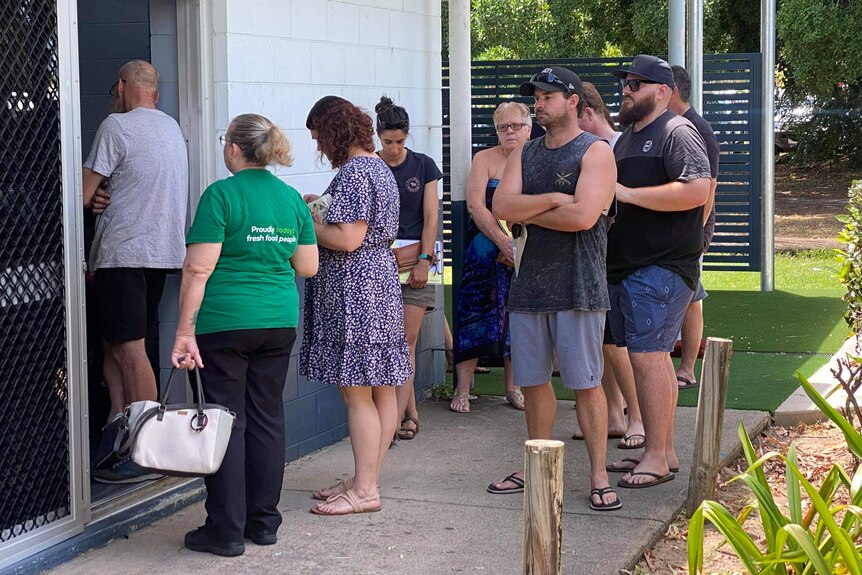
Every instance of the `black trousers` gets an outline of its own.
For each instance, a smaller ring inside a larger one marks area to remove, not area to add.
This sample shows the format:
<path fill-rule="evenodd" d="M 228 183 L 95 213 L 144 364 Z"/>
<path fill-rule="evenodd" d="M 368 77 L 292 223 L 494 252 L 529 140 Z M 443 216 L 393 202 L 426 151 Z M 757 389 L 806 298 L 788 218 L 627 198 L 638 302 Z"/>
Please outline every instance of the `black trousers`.
<path fill-rule="evenodd" d="M 206 527 L 209 534 L 216 539 L 230 542 L 243 541 L 243 528 L 277 530 L 282 521 L 278 507 L 283 477 L 285 448 L 283 390 L 297 330 L 293 328 L 228 331 L 198 335 L 197 340 L 205 367 L 200 371 L 206 402 L 221 404 L 236 413 L 236 426 L 231 436 L 223 462 L 218 472 L 205 478 L 207 497 L 205 506 L 207 513 Z"/>

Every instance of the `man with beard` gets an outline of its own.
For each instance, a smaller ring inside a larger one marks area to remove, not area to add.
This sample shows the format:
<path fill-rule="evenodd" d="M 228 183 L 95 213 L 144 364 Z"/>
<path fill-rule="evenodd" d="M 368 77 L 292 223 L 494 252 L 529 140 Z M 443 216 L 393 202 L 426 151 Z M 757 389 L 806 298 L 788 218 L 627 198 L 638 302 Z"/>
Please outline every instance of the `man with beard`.
<path fill-rule="evenodd" d="M 608 467 L 613 471 L 626 471 L 617 486 L 632 488 L 650 487 L 673 479 L 679 464 L 673 441 L 674 415 L 678 392 L 674 367 L 670 356 L 686 310 L 699 280 L 700 272 L 699 260 L 703 249 L 703 207 L 710 190 L 710 171 L 704 142 L 690 122 L 666 109 L 675 85 L 672 71 L 667 62 L 650 55 L 637 55 L 629 69 L 614 72 L 622 81 L 623 100 L 619 120 L 628 126 L 614 148 L 618 177 L 616 189 L 618 212 L 615 223 L 608 235 L 608 276 L 611 305 L 609 319 L 614 340 L 619 345 L 627 346 L 636 381 L 637 395 L 645 430 L 645 450 L 640 460 L 631 458 Z"/>
<path fill-rule="evenodd" d="M 119 418 L 125 406 L 134 401 L 155 400 L 157 396 L 156 378 L 145 348 L 145 337 L 158 334 L 158 310 L 167 271 L 182 268 L 185 252 L 185 229 L 188 194 L 188 158 L 184 139 L 176 120 L 155 108 L 159 95 L 159 76 L 154 67 L 146 61 L 131 61 L 122 66 L 112 92 L 115 98 L 113 112 L 100 125 L 83 170 L 83 205 L 98 213 L 94 238 L 90 252 L 89 269 L 94 275 L 96 312 L 105 354 L 103 371 L 111 402 L 109 419 L 94 457 L 94 480 L 106 483 L 133 483 L 157 477 L 136 466 L 130 459 L 118 460 L 112 456 L 112 442 L 119 429 Z"/>
<path fill-rule="evenodd" d="M 547 131 L 544 137 L 529 141 L 510 155 L 492 204 L 495 217 L 517 223 L 526 240 L 510 288 L 507 305 L 511 334 L 512 365 L 514 378 L 524 393 L 528 434 L 531 439 L 550 439 L 556 411 L 556 398 L 551 383 L 555 352 L 564 386 L 575 391 L 577 414 L 583 430 L 591 465 L 589 507 L 602 512 L 621 508 L 621 502 L 609 484 L 605 466 L 607 431 L 607 410 L 601 383 L 603 365 L 601 348 L 608 300 L 605 264 L 608 220 L 605 214 L 612 201 L 616 176 L 613 155 L 606 141 L 580 129 L 577 118 L 585 105 L 580 77 L 565 68 L 549 66 L 521 86 L 520 94 L 533 97 L 537 121 Z M 490 493 L 511 493 L 523 491 L 523 478 L 514 472 L 505 480 L 487 487 Z"/>

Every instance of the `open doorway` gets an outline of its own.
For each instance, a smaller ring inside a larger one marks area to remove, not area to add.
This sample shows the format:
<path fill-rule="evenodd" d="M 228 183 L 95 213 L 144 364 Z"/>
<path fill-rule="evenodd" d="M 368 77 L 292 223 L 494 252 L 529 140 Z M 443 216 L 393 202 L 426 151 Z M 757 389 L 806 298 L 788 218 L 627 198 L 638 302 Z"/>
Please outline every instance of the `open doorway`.
<path fill-rule="evenodd" d="M 144 60 L 152 62 L 160 74 L 160 93 L 158 108 L 179 121 L 180 112 L 178 60 L 177 0 L 127 0 L 120 2 L 101 0 L 77 0 L 81 118 L 81 148 L 84 159 L 88 155 L 98 126 L 111 111 L 111 88 L 115 84 L 119 67 L 131 60 Z M 108 421 L 110 403 L 102 371 L 103 359 L 101 338 L 95 317 L 92 284 L 88 276 L 87 295 L 88 418 L 91 456 L 99 452 L 103 428 Z M 175 484 L 178 480 L 120 482 L 116 479 L 106 480 L 91 467 L 90 501 L 94 517 L 103 515 L 100 510 L 110 508 L 119 501 L 125 502 L 130 493 L 139 492 L 149 494 Z M 169 363 L 163 343 L 169 345 L 173 338 L 175 319 L 170 311 L 175 307 L 164 303 L 177 300 L 178 278 L 170 278 L 166 281 L 160 313 L 160 329 L 146 334 L 147 353 L 158 382 L 166 379 Z M 89 251 L 96 219 L 85 209 L 84 220 L 85 254 Z"/>

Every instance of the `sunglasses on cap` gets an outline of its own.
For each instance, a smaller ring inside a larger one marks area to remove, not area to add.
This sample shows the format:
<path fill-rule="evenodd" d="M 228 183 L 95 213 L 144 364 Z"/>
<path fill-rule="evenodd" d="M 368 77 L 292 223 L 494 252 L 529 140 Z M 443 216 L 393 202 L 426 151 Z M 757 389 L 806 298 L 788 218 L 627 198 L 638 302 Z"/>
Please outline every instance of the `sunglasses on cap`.
<path fill-rule="evenodd" d="M 640 89 L 642 84 L 656 84 L 660 83 L 644 79 L 620 79 L 621 89 L 625 89 L 627 87 L 633 92 L 638 92 Z"/>
<path fill-rule="evenodd" d="M 531 82 L 541 82 L 558 86 L 567 92 L 574 92 L 574 85 L 566 83 L 556 76 L 550 68 L 547 68 L 541 72 L 536 74 L 531 78 Z"/>

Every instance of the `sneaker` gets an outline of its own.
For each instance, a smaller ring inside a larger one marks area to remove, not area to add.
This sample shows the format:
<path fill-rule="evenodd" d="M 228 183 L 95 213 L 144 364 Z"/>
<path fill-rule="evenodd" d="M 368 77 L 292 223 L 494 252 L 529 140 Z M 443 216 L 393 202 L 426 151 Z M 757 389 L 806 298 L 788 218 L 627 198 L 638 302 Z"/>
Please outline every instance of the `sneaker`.
<path fill-rule="evenodd" d="M 129 484 L 160 479 L 165 476 L 160 474 L 147 471 L 135 464 L 130 458 L 126 458 L 115 463 L 111 466 L 104 469 L 97 469 L 92 472 L 93 479 L 98 482 L 108 484 Z"/>
<path fill-rule="evenodd" d="M 263 528 L 257 529 L 251 528 L 247 526 L 244 531 L 244 538 L 249 539 L 254 543 L 261 546 L 268 545 L 274 545 L 277 541 L 277 533 Z"/>
<path fill-rule="evenodd" d="M 184 544 L 187 549 L 198 552 L 206 552 L 225 557 L 233 557 L 243 554 L 245 550 L 245 546 L 243 541 L 235 542 L 226 542 L 218 541 L 210 537 L 205 527 L 202 526 L 187 533 L 184 538 Z"/>
<path fill-rule="evenodd" d="M 94 453 L 92 459 L 92 464 L 95 469 L 107 469 L 120 461 L 120 458 L 114 453 L 114 443 L 121 430 L 122 414 L 118 414 L 115 418 L 103 428 L 99 444 Z"/>

